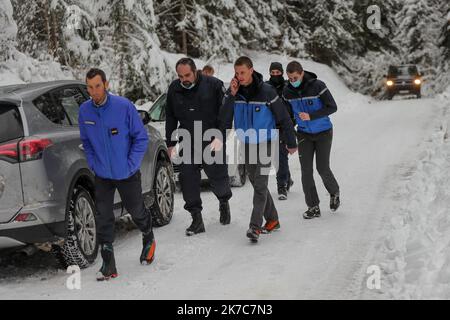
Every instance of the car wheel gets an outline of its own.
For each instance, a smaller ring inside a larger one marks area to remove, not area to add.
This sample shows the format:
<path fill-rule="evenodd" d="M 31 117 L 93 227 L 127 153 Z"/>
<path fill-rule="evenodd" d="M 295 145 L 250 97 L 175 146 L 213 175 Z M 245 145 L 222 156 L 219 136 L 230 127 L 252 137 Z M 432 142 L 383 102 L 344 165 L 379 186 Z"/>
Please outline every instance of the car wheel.
<path fill-rule="evenodd" d="M 156 227 L 160 227 L 169 224 L 172 218 L 174 209 L 174 199 L 175 185 L 171 163 L 160 160 L 157 164 L 155 172 L 153 192 L 154 192 L 154 203 L 150 209 L 152 214 L 153 224 Z"/>
<path fill-rule="evenodd" d="M 99 246 L 96 232 L 95 213 L 96 211 L 94 202 L 89 192 L 84 188 L 80 186 L 76 186 L 73 191 L 66 213 L 67 221 L 67 235 L 63 245 L 58 248 L 54 246 L 53 250 L 63 267 L 66 268 L 69 266 L 77 265 L 81 268 L 87 268 L 90 264 L 94 262 L 97 256 Z"/>
<path fill-rule="evenodd" d="M 230 185 L 233 187 L 241 187 L 245 185 L 246 183 L 247 177 L 245 167 L 245 165 L 241 164 L 239 164 L 236 171 L 235 172 L 234 176 L 230 177 Z"/>

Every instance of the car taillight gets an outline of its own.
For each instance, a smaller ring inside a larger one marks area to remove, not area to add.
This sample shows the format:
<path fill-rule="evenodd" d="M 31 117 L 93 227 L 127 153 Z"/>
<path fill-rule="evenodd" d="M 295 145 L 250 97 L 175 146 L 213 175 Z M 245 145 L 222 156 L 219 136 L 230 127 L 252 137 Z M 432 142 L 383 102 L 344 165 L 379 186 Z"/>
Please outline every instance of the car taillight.
<path fill-rule="evenodd" d="M 28 222 L 35 221 L 37 220 L 36 216 L 32 213 L 21 213 L 17 215 L 13 221 L 16 222 Z"/>
<path fill-rule="evenodd" d="M 20 161 L 22 162 L 36 160 L 42 158 L 43 151 L 48 147 L 52 145 L 52 141 L 48 139 L 29 138 L 24 140 L 19 143 Z"/>
<path fill-rule="evenodd" d="M 11 160 L 14 162 L 23 162 L 41 159 L 43 151 L 48 147 L 52 145 L 52 141 L 48 139 L 31 138 L 27 138 L 19 142 L 9 143 L 4 144 L 0 146 L 0 158 L 3 158 L 7 160 Z"/>
<path fill-rule="evenodd" d="M 17 142 L 13 143 L 9 143 L 2 145 L 0 145 L 0 158 L 4 158 L 9 159 L 14 161 L 18 161 L 18 146 Z"/>

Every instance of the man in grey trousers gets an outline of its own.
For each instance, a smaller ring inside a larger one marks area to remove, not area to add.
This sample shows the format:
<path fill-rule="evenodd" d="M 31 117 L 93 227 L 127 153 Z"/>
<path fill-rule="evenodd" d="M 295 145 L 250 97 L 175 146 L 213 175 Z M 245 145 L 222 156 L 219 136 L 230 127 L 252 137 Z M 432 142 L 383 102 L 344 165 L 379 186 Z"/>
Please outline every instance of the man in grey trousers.
<path fill-rule="evenodd" d="M 263 82 L 262 75 L 254 71 L 252 61 L 247 57 L 241 57 L 234 63 L 235 75 L 225 96 L 221 112 L 221 127 L 222 131 L 232 128 L 233 119 L 238 139 L 245 145 L 245 164 L 249 179 L 254 189 L 253 207 L 249 230 L 247 232 L 247 236 L 251 241 L 256 242 L 261 232 L 270 232 L 279 228 L 278 214 L 268 187 L 269 173 L 271 165 L 271 145 L 274 143 L 278 144 L 276 125 L 278 122 L 285 132 L 288 151 L 291 155 L 297 151 L 296 139 L 292 121 L 286 108 L 273 87 Z M 263 217 L 267 221 L 263 227 Z"/>

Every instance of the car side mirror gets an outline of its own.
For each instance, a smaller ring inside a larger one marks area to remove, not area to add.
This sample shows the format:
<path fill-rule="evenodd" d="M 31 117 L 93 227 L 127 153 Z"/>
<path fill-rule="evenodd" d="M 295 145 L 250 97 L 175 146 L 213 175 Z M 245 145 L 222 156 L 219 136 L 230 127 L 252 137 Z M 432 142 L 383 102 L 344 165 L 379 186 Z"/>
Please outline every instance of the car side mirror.
<path fill-rule="evenodd" d="M 142 120 L 144 125 L 146 125 L 150 123 L 152 119 L 151 118 L 148 112 L 143 110 L 139 110 L 138 112 Z"/>

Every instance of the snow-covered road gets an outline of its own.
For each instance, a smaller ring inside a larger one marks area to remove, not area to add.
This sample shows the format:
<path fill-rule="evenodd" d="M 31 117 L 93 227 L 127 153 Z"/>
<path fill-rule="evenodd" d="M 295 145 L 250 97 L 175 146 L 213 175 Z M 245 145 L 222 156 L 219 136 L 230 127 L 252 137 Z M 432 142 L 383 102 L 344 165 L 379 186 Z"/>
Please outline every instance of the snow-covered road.
<path fill-rule="evenodd" d="M 250 244 L 245 236 L 250 214 L 252 189 L 249 184 L 242 188 L 234 189 L 234 196 L 231 201 L 232 225 L 224 227 L 218 222 L 218 204 L 210 191 L 203 192 L 206 234 L 187 239 L 183 232 L 190 222 L 190 217 L 184 212 L 181 194 L 177 193 L 174 219 L 169 226 L 156 230 L 157 258 L 152 266 L 141 266 L 137 263 L 142 239 L 136 230 L 123 235 L 116 243 L 115 248 L 120 277 L 108 283 L 96 283 L 95 274 L 101 262 L 82 272 L 82 289 L 71 291 L 66 288 L 67 275 L 62 271 L 47 272 L 41 269 L 31 276 L 19 276 L 10 268 L 4 268 L 12 275 L 2 274 L 0 290 L 0 298 L 82 299 L 248 299 L 359 298 L 366 294 L 366 265 L 372 258 L 374 244 L 380 233 L 380 223 L 385 216 L 391 214 L 389 210 L 390 197 L 386 194 L 387 186 L 396 178 L 396 167 L 417 157 L 419 143 L 429 135 L 437 102 L 431 99 L 378 102 L 355 96 L 356 101 L 347 101 L 351 106 L 334 115 L 335 132 L 332 159 L 332 168 L 341 186 L 342 208 L 335 214 L 330 214 L 326 192 L 317 175 L 316 180 L 321 198 L 322 218 L 310 221 L 303 220 L 300 215 L 305 209 L 300 180 L 300 167 L 297 155 L 291 158 L 290 163 L 295 184 L 287 202 L 275 201 L 280 213 L 282 229 L 270 235 L 263 235 L 258 245 Z M 276 194 L 276 180 L 272 176 L 270 185 L 274 198 Z"/>

